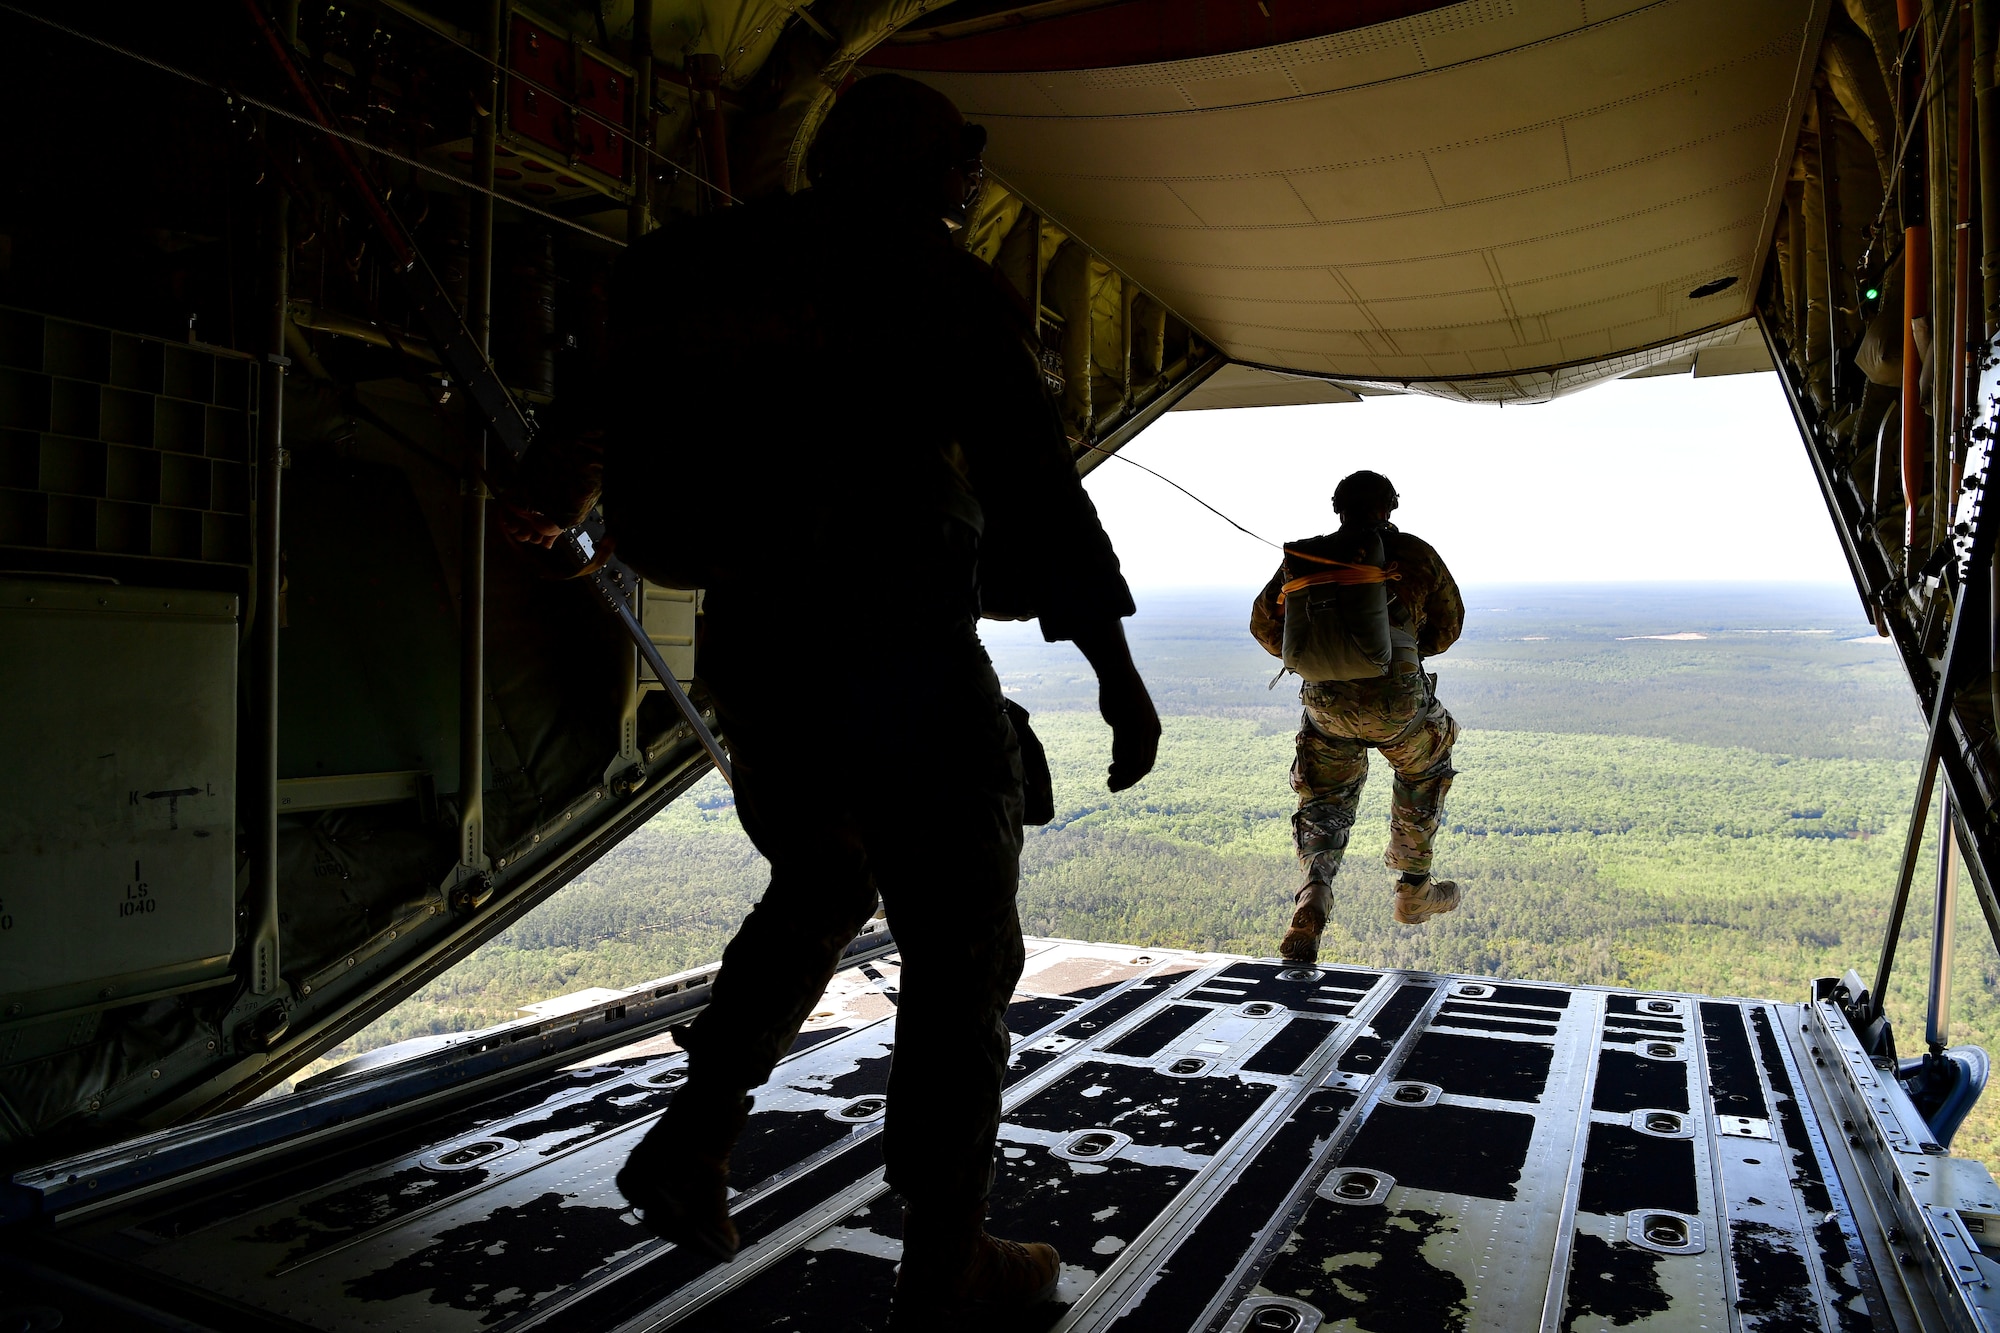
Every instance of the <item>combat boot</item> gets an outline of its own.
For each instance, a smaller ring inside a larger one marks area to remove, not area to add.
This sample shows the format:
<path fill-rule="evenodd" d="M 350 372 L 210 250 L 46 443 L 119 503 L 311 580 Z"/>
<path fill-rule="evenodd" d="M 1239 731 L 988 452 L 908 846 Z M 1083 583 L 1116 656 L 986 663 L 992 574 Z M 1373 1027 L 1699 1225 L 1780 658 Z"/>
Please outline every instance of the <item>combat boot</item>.
<path fill-rule="evenodd" d="M 733 1261 L 739 1245 L 729 1208 L 729 1154 L 746 1123 L 752 1100 L 740 1092 L 707 1093 L 699 1082 L 690 1082 L 679 1091 L 666 1113 L 638 1145 L 616 1177 L 616 1185 L 647 1227 L 665 1239 L 701 1250 L 721 1262 Z"/>
<path fill-rule="evenodd" d="M 1462 895 L 1460 887 L 1453 881 L 1436 879 L 1427 875 L 1413 884 L 1406 876 L 1396 887 L 1394 919 L 1400 925 L 1422 925 L 1432 916 L 1452 911 L 1459 905 Z"/>
<path fill-rule="evenodd" d="M 1326 913 L 1317 903 L 1309 901 L 1298 906 L 1289 927 L 1280 944 L 1279 954 L 1282 959 L 1293 963 L 1310 964 L 1317 962 L 1319 944 L 1326 922 Z"/>
<path fill-rule="evenodd" d="M 983 1203 L 971 1210 L 941 1216 L 937 1210 L 910 1208 L 905 1211 L 903 1256 L 897 1279 L 890 1333 L 938 1333 L 941 1320 L 981 1313 L 1004 1315 L 1050 1300 L 1056 1293 L 1061 1263 L 1055 1249 L 1047 1244 L 1015 1242 L 987 1235 L 983 1226 L 986 1210 Z"/>
<path fill-rule="evenodd" d="M 1330 873 L 1315 866 L 1313 873 L 1295 895 L 1297 906 L 1289 928 L 1280 945 L 1279 956 L 1289 962 L 1310 964 L 1317 962 L 1320 938 L 1326 926 L 1331 893 L 1323 874 L 1330 878 Z"/>

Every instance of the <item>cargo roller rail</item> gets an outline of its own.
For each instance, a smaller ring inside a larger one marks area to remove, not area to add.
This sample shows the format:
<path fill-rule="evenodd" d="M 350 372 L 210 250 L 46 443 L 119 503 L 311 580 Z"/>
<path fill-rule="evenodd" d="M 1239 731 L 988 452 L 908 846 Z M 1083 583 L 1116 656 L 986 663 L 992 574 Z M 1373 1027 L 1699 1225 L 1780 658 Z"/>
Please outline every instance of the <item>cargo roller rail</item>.
<path fill-rule="evenodd" d="M 1064 1255 L 1058 1299 L 1018 1328 L 1154 1333 L 1420 1328 L 1562 1332 L 1603 1329 L 1862 1330 L 1999 1328 L 2000 1190 L 1979 1163 L 1944 1155 L 1894 1079 L 1864 1054 L 1829 982 L 1798 1004 L 1533 983 L 1036 939 L 1008 1018 L 1013 1044 L 991 1224 L 997 1233 L 1052 1240 Z M 763 1089 L 732 1166 L 742 1254 L 724 1266 L 650 1235 L 615 1189 L 616 1170 L 686 1077 L 665 1021 L 698 1010 L 702 985 L 681 986 L 681 1006 L 635 1014 L 635 994 L 516 1026 L 542 1043 L 570 1034 L 540 1062 L 465 1065 L 514 1040 L 504 1028 L 452 1049 L 343 1069 L 231 1116 L 16 1175 L 3 1248 L 11 1278 L 124 1328 L 347 1330 L 820 1330 L 853 1333 L 882 1326 L 901 1246 L 901 1208 L 882 1181 L 881 1131 L 898 996 L 894 943 L 880 931 L 860 942 L 794 1050 Z M 356 1113 L 284 1131 L 302 1103 L 338 1097 Z M 369 1088 L 425 1076 L 430 1096 L 371 1100 Z"/>

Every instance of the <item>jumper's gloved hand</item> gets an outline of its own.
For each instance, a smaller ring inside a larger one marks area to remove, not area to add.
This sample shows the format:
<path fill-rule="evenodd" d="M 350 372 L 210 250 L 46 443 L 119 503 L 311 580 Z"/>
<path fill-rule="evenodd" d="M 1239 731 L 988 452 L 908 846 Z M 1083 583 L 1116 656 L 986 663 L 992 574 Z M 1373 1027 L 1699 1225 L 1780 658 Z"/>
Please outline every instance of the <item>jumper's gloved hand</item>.
<path fill-rule="evenodd" d="M 1120 620 L 1113 619 L 1076 634 L 1075 641 L 1098 675 L 1100 714 L 1113 730 L 1113 755 L 1107 786 L 1113 793 L 1133 787 L 1151 771 L 1156 761 L 1162 726 L 1145 685 L 1133 663 Z"/>
<path fill-rule="evenodd" d="M 605 431 L 566 420 L 558 410 L 553 410 L 551 423 L 529 449 L 512 481 L 494 501 L 494 520 L 513 544 L 551 549 L 564 532 L 582 522 L 598 502 L 602 486 Z"/>
<path fill-rule="evenodd" d="M 1142 679 L 1134 669 L 1125 677 L 1100 678 L 1100 713 L 1113 730 L 1113 759 L 1109 769 L 1107 787 L 1114 792 L 1125 790 L 1140 782 L 1154 767 L 1162 728 L 1156 711 Z"/>
<path fill-rule="evenodd" d="M 515 545 L 531 545 L 550 550 L 566 529 L 543 513 L 502 495 L 495 500 L 493 511 L 494 519 L 505 537 Z"/>

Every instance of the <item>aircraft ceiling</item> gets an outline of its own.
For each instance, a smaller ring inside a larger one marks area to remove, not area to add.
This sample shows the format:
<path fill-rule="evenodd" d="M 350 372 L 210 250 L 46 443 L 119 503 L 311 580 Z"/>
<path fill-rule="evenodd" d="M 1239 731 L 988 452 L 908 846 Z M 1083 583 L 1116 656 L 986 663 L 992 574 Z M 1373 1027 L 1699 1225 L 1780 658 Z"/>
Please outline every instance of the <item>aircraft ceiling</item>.
<path fill-rule="evenodd" d="M 1383 1 L 1341 12 L 1395 16 L 1344 31 L 1316 5 L 1318 34 L 1244 49 L 1239 29 L 1171 23 L 1179 9 L 1212 10 L 1198 0 L 1136 0 L 1065 15 L 1059 3 L 997 17 L 950 5 L 871 52 L 868 66 L 914 74 L 942 89 L 992 134 L 988 162 L 1018 193 L 1152 292 L 1238 362 L 1297 375 L 1416 389 L 1477 401 L 1532 401 L 1738 340 L 1769 243 L 1810 83 L 1824 7 L 1809 0 L 1474 0 L 1428 9 Z M 1211 52 L 1146 63 L 1077 64 L 1169 49 Z M 1274 401 L 1301 401 L 1297 379 L 1270 378 Z"/>

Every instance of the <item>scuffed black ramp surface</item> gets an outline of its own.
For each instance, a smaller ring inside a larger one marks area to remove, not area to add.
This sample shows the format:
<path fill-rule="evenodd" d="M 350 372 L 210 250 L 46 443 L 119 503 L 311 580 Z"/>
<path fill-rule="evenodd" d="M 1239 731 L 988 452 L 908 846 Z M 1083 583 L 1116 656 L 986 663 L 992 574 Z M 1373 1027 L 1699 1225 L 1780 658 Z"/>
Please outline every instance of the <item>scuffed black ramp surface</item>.
<path fill-rule="evenodd" d="M 1842 1205 L 1804 1133 L 1804 1110 L 1792 1098 L 1767 1130 L 1767 1087 L 1790 1087 L 1767 1005 L 1459 982 L 1431 997 L 1434 979 L 1411 977 L 1345 1050 L 1318 1090 L 1297 1106 L 1267 1146 L 1143 1280 L 1099 1303 L 1106 1313 L 1078 1326 L 1139 1333 L 1286 1327 L 1303 1311 L 1329 1327 L 1395 1333 L 1405 1330 L 1669 1329 L 1839 1330 L 1856 1333 L 1872 1321 L 1857 1273 L 1866 1266 L 1831 1217 Z M 1683 1224 L 1689 1243 L 1667 1248 L 1643 1243 L 1649 1218 L 1658 1237 Z"/>
<path fill-rule="evenodd" d="M 1407 1109 L 1391 1102 L 1380 1105 L 1363 1125 L 1352 1147 L 1342 1158 L 1343 1167 L 1377 1169 L 1404 1187 L 1505 1201 L 1517 1198 L 1535 1124 L 1532 1114 L 1442 1103 L 1423 1109 Z"/>
<path fill-rule="evenodd" d="M 1056 1243 L 1065 1259 L 1058 1301 L 1029 1315 L 944 1331 L 1202 1333 L 1271 1327 L 1316 1310 L 1322 1327 L 1364 1330 L 1717 1330 L 1857 1333 L 1876 1325 L 1875 1282 L 1780 1032 L 1785 1008 L 1747 1003 L 1031 941 L 1029 972 L 1007 1018 L 1013 1038 L 991 1216 L 995 1232 Z M 902 1246 L 903 1208 L 882 1182 L 881 1110 L 894 1050 L 894 959 L 841 974 L 826 1022 L 808 1034 L 765 1089 L 731 1166 L 743 1255 L 726 1267 L 653 1238 L 623 1202 L 612 1176 L 683 1082 L 681 1056 L 657 1040 L 606 1052 L 554 1073 L 502 1081 L 451 1109 L 389 1116 L 367 1135 L 287 1144 L 258 1159 L 8 1237 L 78 1281 L 212 1329 L 626 1332 L 664 1330 L 860 1332 L 884 1327 Z"/>
<path fill-rule="evenodd" d="M 1188 1329 L 1190 1317 L 1226 1289 L 1238 1266 L 1263 1240 L 1298 1184 L 1310 1174 L 1314 1160 L 1336 1131 L 1345 1112 L 1355 1103 L 1352 1092 L 1319 1088 L 1291 1113 L 1276 1135 L 1189 1230 L 1181 1242 L 1147 1277 L 1143 1290 L 1116 1327 L 1126 1333 Z"/>

